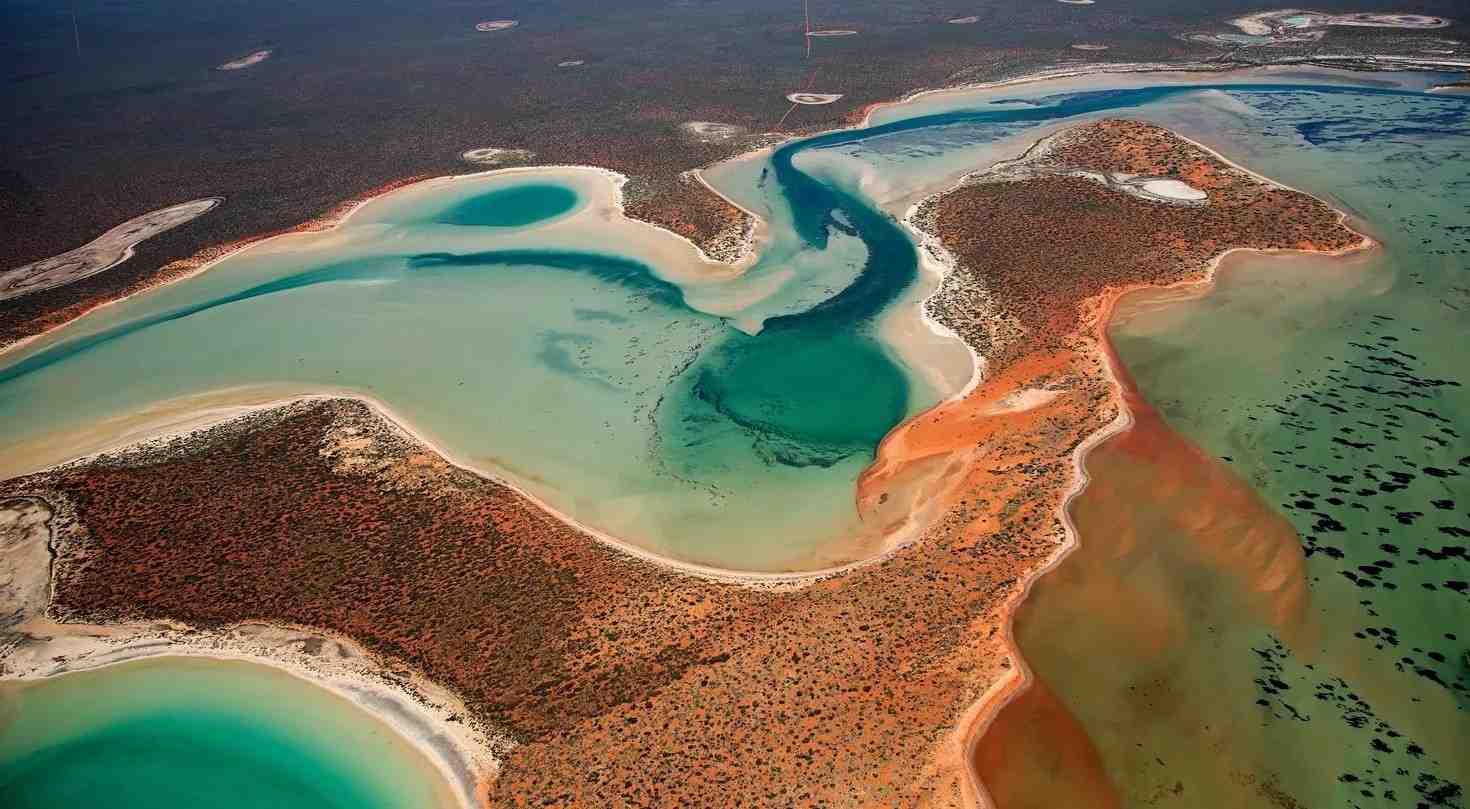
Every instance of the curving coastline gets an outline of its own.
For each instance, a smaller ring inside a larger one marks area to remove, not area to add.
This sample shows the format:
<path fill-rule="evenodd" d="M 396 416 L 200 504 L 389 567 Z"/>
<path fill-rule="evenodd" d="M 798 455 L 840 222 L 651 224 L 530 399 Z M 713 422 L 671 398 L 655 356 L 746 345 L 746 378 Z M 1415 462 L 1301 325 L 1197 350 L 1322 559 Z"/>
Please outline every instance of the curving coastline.
<path fill-rule="evenodd" d="M 1109 394 L 1100 407 L 1117 415 L 1085 436 L 1071 451 L 1072 477 L 1057 506 L 1064 538 L 1056 551 L 1039 566 L 1024 574 L 1020 590 L 1007 600 L 1001 629 L 1010 655 L 1016 663 L 963 717 L 955 739 L 969 765 L 980 807 L 996 806 L 974 770 L 979 743 L 999 713 L 1037 683 L 1014 641 L 1013 626 L 1014 615 L 1035 583 L 1063 562 L 1082 540 L 1071 517 L 1072 504 L 1090 482 L 1086 462 L 1089 453 L 1110 439 L 1128 431 L 1135 423 L 1121 379 L 1127 376 L 1108 342 L 1107 329 L 1115 306 L 1122 297 L 1141 290 L 1184 289 L 1195 295 L 1207 294 L 1219 269 L 1236 254 L 1306 253 L 1338 256 L 1373 248 L 1375 241 L 1350 227 L 1348 217 L 1315 198 L 1275 182 L 1229 161 L 1213 150 L 1174 134 L 1127 122 L 1105 121 L 1040 139 L 1024 157 L 967 178 L 945 195 L 929 199 L 916 215 L 916 226 L 936 236 L 953 251 L 961 236 L 952 232 L 946 240 L 937 221 L 947 197 L 987 183 L 1049 182 L 1067 176 L 1112 187 L 1111 183 L 1094 175 L 1097 171 L 1145 174 L 1180 160 L 1186 165 L 1172 174 L 1228 195 L 1239 182 L 1302 196 L 1331 214 L 1331 225 L 1341 230 L 1337 235 L 1322 229 L 1295 246 L 1238 245 L 1219 252 L 1200 265 L 1176 267 L 1176 277 L 1111 285 L 1082 304 L 1091 313 L 1080 321 L 1077 335 L 1085 340 L 1096 364 L 1093 369 Z M 1018 328 L 1010 334 L 987 333 L 976 341 L 987 345 L 987 356 L 1000 358 L 1003 373 L 1008 354 L 1004 344 L 1028 332 Z M 1110 127 L 1133 131 L 1134 142 L 1091 143 L 1098 131 Z M 979 272 L 980 263 L 966 267 L 962 251 L 954 270 Z M 1100 150 L 1105 154 L 1096 163 L 1086 160 Z M 928 304 L 943 307 L 942 296 Z M 1062 262 L 1078 260 L 1076 256 L 1063 255 Z M 976 409 L 992 406 L 984 399 Z"/>
<path fill-rule="evenodd" d="M 150 290 L 192 277 L 207 270 L 225 258 L 253 246 L 284 235 L 329 231 L 336 227 L 364 204 L 399 189 L 426 180 L 425 176 L 415 176 L 395 181 L 343 201 L 320 215 L 292 227 L 206 248 L 186 258 L 171 262 L 146 278 L 105 297 L 84 300 L 43 314 L 0 332 L 0 356 L 17 349 L 98 309 L 127 299 Z M 119 263 L 131 255 L 131 248 Z M 113 230 L 125 227 L 127 222 Z"/>
<path fill-rule="evenodd" d="M 88 529 L 77 517 L 77 505 L 62 492 L 34 488 L 0 498 L 0 651 L 0 680 L 40 680 L 142 660 L 170 657 L 191 657 L 242 661 L 268 666 L 320 687 L 391 728 L 436 773 L 429 778 L 447 783 L 455 806 L 474 807 L 483 776 L 497 769 L 497 756 L 510 744 L 501 733 L 473 719 L 456 696 L 410 668 L 373 653 L 346 636 L 310 627 L 254 622 L 198 626 L 165 619 L 140 620 L 118 614 L 101 623 L 58 619 L 52 615 L 55 590 L 68 574 L 64 561 L 87 556 Z"/>
<path fill-rule="evenodd" d="M 1084 463 L 1086 450 L 1118 430 L 1124 429 L 1125 425 L 1120 425 L 1119 420 L 1126 420 L 1126 409 L 1120 409 L 1114 419 L 1101 429 L 1088 434 L 1074 450 L 1071 459 L 1074 467 L 1073 474 L 1077 476 L 1073 491 L 1064 498 L 1062 505 L 1062 519 L 1066 521 L 1065 507 L 1071 496 L 1085 484 L 1085 472 Z M 1007 689 L 1015 687 L 1018 680 L 1023 688 L 1025 679 L 1024 664 L 1022 661 L 1020 670 L 1013 670 L 1009 676 L 1004 678 L 991 688 L 998 692 L 989 695 L 973 705 L 989 712 L 990 706 L 1010 692 L 998 693 Z M 1099 331 L 1104 328 L 1112 304 L 1125 290 L 1119 290 L 1099 304 L 1099 310 L 1093 314 L 1095 318 L 1094 325 Z M 1176 282 L 1180 284 L 1196 284 L 1207 282 L 1224 256 L 1214 257 L 1209 267 L 1204 270 L 1204 277 Z M 996 403 L 1009 395 L 998 385 L 987 389 L 985 396 L 990 397 L 986 404 L 987 409 L 997 407 Z M 840 569 L 826 572 L 818 576 L 810 576 L 803 575 L 799 577 L 803 582 L 808 584 L 826 576 L 835 576 L 847 569 Z M 1020 413 L 1030 413 L 1045 412 L 1052 402 L 1046 401 L 1032 407 L 1024 407 L 1019 410 Z M 975 389 L 982 385 L 982 376 L 977 365 L 977 372 L 967 392 L 971 393 Z M 1066 551 L 1062 550 L 1058 552 L 1043 570 L 1036 572 L 1027 584 L 1042 572 L 1061 559 Z M 875 558 L 858 564 L 865 565 L 873 564 L 883 561 L 886 557 Z M 1009 406 L 1000 409 L 1015 416 L 1014 408 Z M 1045 390 L 1045 388 L 1038 388 L 1027 386 L 1018 388 L 1024 390 Z M 1014 599 L 1014 603 L 1019 603 L 1020 598 L 1024 598 L 1024 591 Z M 667 560 L 652 559 L 661 565 L 665 565 Z M 1000 380 L 1015 382 L 1015 378 L 1008 380 L 1004 377 L 996 377 Z M 870 508 L 877 508 L 877 504 L 870 504 Z M 1005 635 L 1009 635 L 1008 621 Z M 1235 248 L 1239 249 L 1253 249 L 1251 248 Z M 928 417 L 926 413 L 922 418 Z M 889 443 L 886 438 L 885 444 Z"/>

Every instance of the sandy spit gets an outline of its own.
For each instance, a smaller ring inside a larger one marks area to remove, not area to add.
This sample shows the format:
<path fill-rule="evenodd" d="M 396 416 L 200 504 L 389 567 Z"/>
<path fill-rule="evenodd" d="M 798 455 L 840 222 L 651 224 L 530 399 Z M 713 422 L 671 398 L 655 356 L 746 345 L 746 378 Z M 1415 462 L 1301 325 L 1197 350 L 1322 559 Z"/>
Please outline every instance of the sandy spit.
<path fill-rule="evenodd" d="M 1003 607 L 1004 623 L 1000 630 L 1014 666 L 999 680 L 991 685 L 977 702 L 961 716 L 951 743 L 962 751 L 966 774 L 974 793 L 974 806 L 980 809 L 997 809 L 969 762 L 973 761 L 974 748 L 995 718 L 1013 700 L 1031 686 L 1035 679 L 1014 638 L 1014 616 L 1036 582 L 1068 557 L 1081 541 L 1071 515 L 1071 503 L 1084 491 L 1090 479 L 1085 465 L 1092 449 L 1132 426 L 1135 418 L 1127 406 L 1118 374 L 1121 362 L 1113 350 L 1107 334 L 1118 300 L 1134 292 L 1164 293 L 1185 290 L 1190 298 L 1206 295 L 1214 288 L 1216 276 L 1232 257 L 1252 254 L 1289 256 L 1302 254 L 1343 257 L 1375 248 L 1379 243 L 1361 231 L 1349 215 L 1314 197 L 1337 212 L 1338 222 L 1359 235 L 1361 241 L 1345 249 L 1330 251 L 1235 248 L 1216 255 L 1194 278 L 1166 286 L 1140 284 L 1109 291 L 1098 300 L 1092 335 L 1106 355 L 1107 381 L 1119 413 L 1114 420 L 1081 442 L 1072 452 L 1073 484 L 1067 489 L 1059 515 L 1066 531 L 1064 542 L 1045 564 L 1022 577 L 1021 590 Z M 1264 183 L 1307 196 L 1314 196 L 1273 180 L 1237 164 L 1210 147 L 1175 133 L 1180 139 Z"/>

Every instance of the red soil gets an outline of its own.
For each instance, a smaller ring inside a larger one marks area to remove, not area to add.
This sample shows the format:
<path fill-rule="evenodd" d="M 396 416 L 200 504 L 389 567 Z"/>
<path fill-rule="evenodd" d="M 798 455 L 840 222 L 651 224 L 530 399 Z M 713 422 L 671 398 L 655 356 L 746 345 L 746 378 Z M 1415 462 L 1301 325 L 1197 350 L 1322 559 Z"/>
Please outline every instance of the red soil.
<path fill-rule="evenodd" d="M 922 538 L 881 561 L 795 590 L 750 589 L 686 576 L 604 547 L 545 514 L 504 486 L 458 470 L 352 402 L 304 403 L 260 414 L 154 449 L 138 450 L 0 484 L 0 496 L 30 495 L 73 504 L 78 523 L 58 526 L 54 614 L 73 620 L 170 618 L 208 627 L 251 619 L 309 625 L 342 633 L 458 692 L 474 717 L 517 741 L 485 792 L 493 806 L 790 806 L 955 807 L 969 803 L 970 763 L 959 751 L 955 725 L 992 686 L 1011 677 L 1009 618 L 1027 580 L 1063 547 L 1061 508 L 1076 479 L 1073 452 L 1122 407 L 1100 340 L 1110 301 L 1127 286 L 1199 279 L 1209 257 L 1230 246 L 1272 246 L 1289 213 L 1309 216 L 1309 225 L 1289 243 L 1349 244 L 1354 238 L 1321 203 L 1290 192 L 1240 193 L 1241 208 L 1166 209 L 1079 181 L 1048 180 L 960 188 L 935 204 L 939 235 L 961 261 L 952 279 L 961 286 L 984 279 L 995 311 L 969 311 L 948 282 L 936 313 L 991 358 L 987 379 L 966 399 L 941 406 L 892 432 L 859 486 L 859 506 L 866 519 L 894 523 L 916 489 L 934 518 Z M 1115 154 L 1113 145 L 1164 139 L 1160 129 L 1117 123 L 1091 128 L 1099 154 Z M 995 412 L 1006 396 L 1029 387 L 1055 390 L 1056 397 L 1033 409 Z M 1024 338 L 984 330 L 998 312 L 1028 331 Z M 1204 160 L 1176 139 L 1170 157 Z M 1067 761 L 1089 760 L 1076 746 Z"/>

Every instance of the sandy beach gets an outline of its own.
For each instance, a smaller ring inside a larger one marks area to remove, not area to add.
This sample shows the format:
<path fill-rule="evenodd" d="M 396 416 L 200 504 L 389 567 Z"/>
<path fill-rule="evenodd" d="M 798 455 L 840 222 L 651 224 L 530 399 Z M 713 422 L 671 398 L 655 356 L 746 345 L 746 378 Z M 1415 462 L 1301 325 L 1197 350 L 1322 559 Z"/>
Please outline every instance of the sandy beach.
<path fill-rule="evenodd" d="M 220 198 L 213 197 L 183 203 L 141 215 L 110 229 L 89 243 L 63 254 L 0 273 L 0 301 L 69 284 L 90 277 L 120 264 L 133 256 L 136 245 L 163 232 L 184 224 L 207 213 L 224 201 Z"/>
<path fill-rule="evenodd" d="M 49 614 L 54 573 L 48 554 L 68 555 L 82 538 L 69 504 L 29 497 L 0 501 L 0 612 L 8 618 L 0 630 L 6 653 L 0 660 L 0 676 L 7 680 L 37 680 L 149 658 L 180 656 L 247 661 L 271 666 L 326 689 L 389 725 L 423 754 L 424 760 L 454 791 L 464 809 L 476 806 L 481 777 L 497 772 L 497 757 L 510 743 L 493 729 L 464 719 L 468 714 L 459 698 L 402 664 L 387 662 L 346 637 L 306 627 L 250 623 L 221 627 L 195 627 L 168 621 L 128 621 L 93 624 L 55 621 Z"/>
<path fill-rule="evenodd" d="M 1153 281 L 1121 285 L 1084 299 L 1070 352 L 1015 358 L 999 367 L 988 367 L 992 353 L 924 305 L 919 315 L 933 334 L 961 336 L 974 361 L 970 380 L 956 396 L 902 424 L 885 438 L 855 495 L 861 512 L 894 527 L 883 546 L 855 564 L 798 574 L 752 574 L 691 565 L 664 558 L 587 528 L 520 488 L 514 490 L 542 512 L 624 555 L 700 581 L 764 593 L 796 593 L 822 585 L 837 586 L 859 570 L 875 575 L 906 550 L 944 531 L 978 547 L 981 533 L 1002 525 L 1001 503 L 988 503 L 961 521 L 943 525 L 945 510 L 976 492 L 1041 486 L 1022 507 L 1048 544 L 1053 521 L 1062 531 L 1037 565 L 1011 571 L 1014 586 L 1003 600 L 995 630 L 1006 654 L 998 663 L 1004 675 L 989 680 L 978 699 L 966 699 L 960 722 L 944 745 L 937 768 L 968 783 L 961 804 L 989 806 L 989 799 L 970 766 L 976 743 L 998 711 L 1028 687 L 1031 677 L 1011 638 L 1011 618 L 1035 580 L 1066 558 L 1078 540 L 1067 509 L 1087 484 L 1086 460 L 1089 450 L 1130 427 L 1131 420 L 1105 333 L 1119 298 L 1136 290 L 1162 288 Z M 55 637 L 8 664 L 7 676 L 40 677 L 149 654 L 219 654 L 269 662 L 328 685 L 365 706 L 390 696 L 402 710 L 395 727 L 426 750 L 464 796 L 485 786 L 466 773 L 497 774 L 499 754 L 510 746 L 493 728 L 471 732 L 444 717 L 468 712 L 460 698 L 415 671 L 411 686 L 386 673 L 403 670 L 339 635 L 287 626 L 201 631 L 152 624 L 62 625 L 37 622 L 26 630 Z M 138 441 L 164 444 L 206 428 L 294 403 L 347 399 L 363 402 L 405 436 L 456 467 L 492 481 L 504 480 L 499 470 L 464 465 L 372 398 L 351 391 L 227 390 L 133 415 L 62 441 L 50 440 L 7 461 L 0 478 L 66 463 L 75 464 Z M 651 249 L 691 273 L 738 274 L 756 259 L 764 225 L 754 213 L 735 267 L 718 264 L 690 239 L 623 215 L 623 175 L 591 167 L 552 166 L 501 170 L 471 177 L 521 172 L 544 177 L 567 171 L 591 172 L 605 179 L 598 206 L 644 234 Z M 342 205 L 321 219 L 202 257 L 142 290 L 205 271 L 233 252 L 297 233 L 330 231 L 374 201 L 394 192 L 462 179 L 409 180 Z M 1237 247 L 1220 252 L 1182 278 L 1161 287 L 1203 294 L 1229 257 L 1243 252 L 1296 253 L 1296 248 Z M 945 240 L 912 221 L 922 213 L 917 203 L 905 219 L 918 232 L 924 264 L 940 280 L 961 270 Z M 1035 478 L 1014 478 L 1014 469 L 1044 458 L 1046 447 L 1023 449 L 1016 439 L 1037 434 L 1066 449 L 1056 470 Z M 372 661 L 366 668 L 343 667 L 340 660 L 296 659 L 291 651 L 305 639 L 338 645 L 341 660 Z M 1187 143 L 1228 166 L 1283 192 L 1305 196 L 1228 161 L 1198 143 Z M 1372 247 L 1372 240 L 1362 236 L 1356 244 L 1319 251 L 1336 256 Z M 943 98 L 1038 80 L 1028 79 L 976 88 L 939 91 Z M 1060 418 L 1073 426 L 1065 436 L 1052 426 Z M 864 112 L 865 123 L 885 106 L 877 104 Z M 907 100 L 933 102 L 936 96 L 917 94 Z M 1337 224 L 1347 227 L 1347 216 L 1338 212 Z"/>

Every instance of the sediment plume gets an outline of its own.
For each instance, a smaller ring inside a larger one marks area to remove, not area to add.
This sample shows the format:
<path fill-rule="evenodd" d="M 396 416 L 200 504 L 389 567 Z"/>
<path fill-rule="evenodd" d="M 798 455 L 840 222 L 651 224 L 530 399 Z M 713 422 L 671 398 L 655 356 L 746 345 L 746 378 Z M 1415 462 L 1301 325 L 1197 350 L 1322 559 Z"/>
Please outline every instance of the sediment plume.
<path fill-rule="evenodd" d="M 1210 490 L 1227 514 L 1177 513 L 1181 530 L 1212 539 L 1195 549 L 1223 571 L 1237 571 L 1250 608 L 1286 638 L 1298 628 L 1307 592 L 1300 545 L 1289 524 L 1263 505 L 1248 487 L 1169 432 L 1126 384 L 1126 373 L 1109 354 L 1104 332 L 1116 299 L 1132 289 L 1206 283 L 1224 254 L 1237 249 L 1341 252 L 1370 244 L 1344 224 L 1344 218 L 1319 200 L 1264 180 L 1155 125 L 1107 119 L 1046 138 L 1021 159 L 970 178 L 919 208 L 914 222 L 937 239 L 957 265 L 928 304 L 930 315 L 962 336 L 986 358 L 988 379 L 967 397 L 896 429 L 864 484 L 903 477 L 905 465 L 943 454 L 968 451 L 1024 428 L 1026 448 L 1000 476 L 973 462 L 951 498 L 981 492 L 1010 513 L 1033 508 L 1032 532 L 1060 538 L 1051 559 L 1016 558 L 1018 578 L 1052 567 L 1077 540 L 1060 515 L 1083 475 L 1076 464 L 1096 439 L 1126 428 L 1131 452 L 1165 454 L 1193 474 L 1170 481 Z M 976 770 L 995 806 L 1120 805 L 1086 733 L 1049 688 L 1019 673 L 1011 685 L 996 688 L 974 720 Z M 1173 178 L 1207 193 L 1205 205 L 1181 205 L 1138 198 L 1097 179 L 1112 174 Z M 1063 390 L 1025 413 L 1036 423 L 998 427 L 993 403 L 1005 390 Z M 1143 627 L 1172 614 L 1157 604 L 1113 604 L 1104 591 L 1093 602 L 1094 609 L 1112 609 Z M 996 530 L 994 518 L 984 513 L 962 531 L 978 537 Z M 1053 766 L 1010 766 L 1020 751 L 1029 751 Z M 1069 468 L 1037 479 L 1039 464 L 1065 458 Z M 1160 626 L 1142 642 L 1165 643 L 1173 625 Z M 984 733 L 998 707 L 1009 702 L 996 725 Z M 1143 540 L 1122 532 L 1109 538 L 1116 542 Z M 1105 492 L 1091 502 L 1111 502 Z"/>
<path fill-rule="evenodd" d="M 1069 507 L 1080 539 L 1076 549 L 1036 584 L 1014 619 L 1021 651 L 1037 669 L 1032 684 L 1006 705 L 976 744 L 973 762 L 996 807 L 1003 809 L 1065 805 L 1115 807 L 1131 805 L 1135 794 L 1118 787 L 1084 724 L 1046 679 L 1048 672 L 1058 672 L 1058 659 L 1097 661 L 1089 678 L 1121 726 L 1145 730 L 1176 715 L 1186 718 L 1176 730 L 1192 749 L 1217 743 L 1228 752 L 1212 758 L 1220 783 L 1209 785 L 1219 801 L 1197 794 L 1206 778 L 1171 759 L 1169 767 L 1137 767 L 1145 776 L 1135 779 L 1166 791 L 1187 783 L 1197 805 L 1233 806 L 1257 796 L 1248 769 L 1227 743 L 1233 729 L 1228 721 L 1188 723 L 1189 705 L 1201 698 L 1192 679 L 1176 674 L 1189 661 L 1205 660 L 1205 668 L 1225 671 L 1224 651 L 1213 647 L 1220 608 L 1243 625 L 1263 627 L 1288 643 L 1298 642 L 1307 630 L 1309 591 L 1302 545 L 1293 527 L 1223 462 L 1209 457 L 1172 430 L 1135 391 L 1124 369 L 1113 361 L 1132 424 L 1090 452 L 1085 462 L 1091 483 Z M 1061 671 L 1068 684 L 1065 696 L 1076 700 L 1075 678 Z"/>

